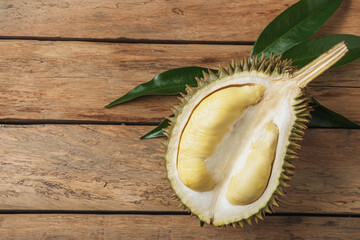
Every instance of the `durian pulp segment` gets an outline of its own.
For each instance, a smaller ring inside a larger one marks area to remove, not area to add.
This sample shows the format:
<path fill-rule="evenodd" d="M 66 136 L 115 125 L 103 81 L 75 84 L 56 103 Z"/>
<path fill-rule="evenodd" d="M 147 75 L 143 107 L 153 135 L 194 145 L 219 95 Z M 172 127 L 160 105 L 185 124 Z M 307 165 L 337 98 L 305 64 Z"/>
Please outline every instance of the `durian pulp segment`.
<path fill-rule="evenodd" d="M 270 122 L 265 125 L 263 132 L 251 145 L 250 152 L 246 159 L 245 165 L 242 170 L 232 177 L 227 190 L 226 198 L 232 205 L 246 205 L 251 203 L 258 199 L 263 193 L 268 183 L 268 182 L 272 168 L 272 164 L 274 160 L 278 140 L 279 130 L 277 126 L 274 123 Z"/>
<path fill-rule="evenodd" d="M 217 91 L 206 97 L 195 109 L 186 125 L 181 137 L 177 163 L 177 170 L 181 180 L 186 186 L 195 191 L 201 192 L 211 190 L 216 183 L 208 171 L 205 160 L 213 154 L 218 144 L 222 141 L 223 137 L 229 130 L 230 125 L 241 115 L 246 108 L 258 102 L 261 98 L 265 90 L 264 85 L 243 85 L 241 86 L 231 86 Z"/>

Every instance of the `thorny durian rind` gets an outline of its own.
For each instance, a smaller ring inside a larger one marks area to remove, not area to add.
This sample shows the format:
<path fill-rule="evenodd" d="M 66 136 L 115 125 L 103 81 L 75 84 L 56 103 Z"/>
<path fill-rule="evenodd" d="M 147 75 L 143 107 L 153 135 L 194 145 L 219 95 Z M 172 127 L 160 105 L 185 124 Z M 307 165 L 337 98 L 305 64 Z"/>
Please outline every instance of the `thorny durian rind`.
<path fill-rule="evenodd" d="M 279 198 L 285 195 L 284 188 L 288 186 L 294 169 L 293 161 L 297 159 L 296 151 L 301 148 L 297 142 L 301 140 L 310 118 L 311 107 L 309 107 L 310 97 L 304 89 L 309 82 L 339 60 L 347 51 L 346 44 L 340 43 L 300 70 L 296 70 L 291 64 L 290 60 L 283 60 L 273 54 L 267 61 L 263 54 L 261 59 L 255 58 L 244 58 L 240 61 L 232 61 L 227 68 L 221 67 L 217 73 L 211 71 L 203 72 L 204 77 L 197 80 L 198 86 L 194 88 L 187 86 L 186 90 L 187 94 L 181 94 L 181 104 L 173 109 L 175 117 L 169 118 L 171 125 L 163 131 L 170 140 L 164 142 L 167 173 L 171 186 L 175 192 L 175 196 L 179 198 L 183 207 L 199 217 L 204 222 L 218 226 L 231 225 L 256 222 L 263 219 L 264 214 L 273 212 L 274 206 L 278 206 Z M 235 94 L 238 89 L 250 86 L 261 86 L 261 98 L 248 103 L 235 119 L 227 121 L 226 114 L 222 110 L 229 105 L 229 111 L 235 111 L 230 101 L 239 101 L 239 106 L 243 100 Z M 256 144 L 264 138 L 265 127 L 271 125 L 278 130 L 277 135 L 271 135 L 274 143 L 269 145 L 269 149 L 253 146 L 262 146 L 266 143 Z M 212 121 L 225 121 L 229 125 L 219 130 L 219 125 L 212 126 Z M 261 175 L 265 182 L 256 179 L 258 170 L 266 167 Z M 219 116 L 209 114 L 218 110 L 224 120 L 218 120 Z M 233 96 L 229 97 L 220 91 L 226 91 Z M 202 155 L 198 153 L 204 149 L 208 152 Z M 249 186 L 259 187 L 255 190 Z M 212 107 L 214 111 L 206 111 Z M 247 180 L 249 184 L 241 184 Z M 249 177 L 240 176 L 244 174 Z"/>

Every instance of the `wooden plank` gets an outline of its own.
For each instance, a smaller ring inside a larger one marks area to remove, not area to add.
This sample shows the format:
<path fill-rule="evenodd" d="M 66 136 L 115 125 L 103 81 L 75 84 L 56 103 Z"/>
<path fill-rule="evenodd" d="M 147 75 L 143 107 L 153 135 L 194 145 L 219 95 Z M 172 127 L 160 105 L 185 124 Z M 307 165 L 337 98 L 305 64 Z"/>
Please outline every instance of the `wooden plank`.
<path fill-rule="evenodd" d="M 196 65 L 207 67 L 217 67 L 219 63 L 225 63 L 230 59 L 235 59 L 250 53 L 251 46 L 227 45 L 173 45 L 151 44 L 119 44 L 75 42 L 19 41 L 0 41 L 0 115 L 0 119 L 4 121 L 11 120 L 72 120 L 97 121 L 143 122 L 159 122 L 171 112 L 169 106 L 179 103 L 176 97 L 159 96 L 142 98 L 112 109 L 104 109 L 104 105 L 117 98 L 139 84 L 150 80 L 157 74 L 171 68 Z M 329 107 L 345 115 L 354 121 L 360 121 L 359 88 L 351 88 L 360 86 L 360 62 L 355 62 L 346 66 L 331 70 L 315 80 L 313 93 Z M 338 86 L 350 88 L 327 88 L 323 86 Z"/>
<path fill-rule="evenodd" d="M 285 239 L 358 239 L 360 232 L 359 226 L 360 222 L 360 218 L 330 217 L 275 216 L 266 217 L 264 221 L 251 226 L 247 224 L 242 230 L 240 227 L 234 228 L 222 228 L 206 225 L 202 229 L 199 225 L 199 220 L 194 217 L 177 215 L 178 216 L 156 215 L 72 215 L 50 214 L 43 215 L 35 214 L 17 215 L 0 215 L 0 236 L 6 236 L 6 239 L 50 239 L 265 239 Z"/>
<path fill-rule="evenodd" d="M 5 210 L 100 210 L 177 211 L 179 202 L 170 198 L 174 191 L 169 189 L 165 168 L 161 165 L 163 161 L 160 143 L 164 139 L 138 140 L 139 136 L 150 130 L 151 126 L 77 125 L 2 125 L 0 129 L 0 173 L 0 209 Z M 285 213 L 343 213 L 360 214 L 360 165 L 356 164 L 360 159 L 360 131 L 350 130 L 310 129 L 306 133 L 300 158 L 296 164 L 297 170 L 288 192 L 288 196 L 276 211 Z"/>
<path fill-rule="evenodd" d="M 64 1 L 49 0 L 45 2 L 40 0 L 28 2 L 19 0 L 11 1 L 1 1 L 0 8 L 0 36 L 7 36 L 79 38 L 124 39 L 122 38 L 140 39 L 173 40 L 227 41 L 255 41 L 260 33 L 268 23 L 288 7 L 298 1 L 294 0 L 277 1 L 273 0 L 249 1 L 235 1 L 230 0 L 220 1 L 191 0 L 170 2 L 165 0 L 153 1 L 138 0 L 134 1 L 119 1 L 115 0 L 99 1 L 94 0 Z M 343 33 L 360 35 L 360 26 L 354 23 L 354 19 L 360 19 L 360 3 L 356 1 L 345 1 L 338 10 L 324 26 L 321 31 L 320 35 L 338 34 Z"/>

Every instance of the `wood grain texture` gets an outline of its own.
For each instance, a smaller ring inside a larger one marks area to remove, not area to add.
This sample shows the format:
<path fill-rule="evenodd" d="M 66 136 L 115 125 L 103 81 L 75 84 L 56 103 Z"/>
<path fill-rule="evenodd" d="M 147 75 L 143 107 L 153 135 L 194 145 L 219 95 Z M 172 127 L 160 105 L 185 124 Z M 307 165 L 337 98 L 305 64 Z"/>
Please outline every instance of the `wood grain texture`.
<path fill-rule="evenodd" d="M 163 161 L 159 143 L 164 139 L 138 140 L 139 136 L 152 128 L 148 126 L 76 125 L 2 125 L 0 129 L 0 173 L 0 209 L 5 210 L 105 210 L 128 211 L 134 210 L 143 211 L 177 211 L 179 202 L 171 198 L 173 191 L 169 189 L 165 168 L 161 165 Z M 356 164 L 360 159 L 360 131 L 350 130 L 309 129 L 306 134 L 300 158 L 296 163 L 297 170 L 292 182 L 292 187 L 288 189 L 288 196 L 276 211 L 287 213 L 343 213 L 360 214 L 360 165 Z"/>
<path fill-rule="evenodd" d="M 310 217 L 294 217 L 290 216 L 286 217 L 274 216 L 267 217 L 258 224 L 250 226 L 246 225 L 243 229 L 239 227 L 235 228 L 222 228 L 206 225 L 202 229 L 199 225 L 199 220 L 194 217 L 184 216 L 114 215 L 41 215 L 35 214 L 23 215 L 0 215 L 0 236 L 6 236 L 6 239 L 265 239 L 286 239 L 358 239 L 360 232 L 359 226 L 360 222 L 360 218 Z"/>
<path fill-rule="evenodd" d="M 149 97 L 144 97 L 111 109 L 104 109 L 104 106 L 139 84 L 150 80 L 157 74 L 174 67 L 192 66 L 217 67 L 220 63 L 224 64 L 230 59 L 235 59 L 250 53 L 251 46 L 227 45 L 172 45 L 150 44 L 121 44 L 103 43 L 28 41 L 0 41 L 0 115 L 1 121 L 14 120 L 74 120 L 97 121 L 144 122 L 158 122 L 171 113 L 170 106 L 178 104 L 176 97 L 163 96 Z M 312 91 L 318 99 L 332 109 L 348 117 L 354 121 L 360 122 L 360 107 L 359 103 L 360 87 L 360 61 L 331 70 L 314 81 Z M 339 85 L 343 88 L 332 88 Z"/>
<path fill-rule="evenodd" d="M 151 0 L 129 0 L 125 1 L 109 0 L 105 1 L 89 0 L 70 1 L 44 0 L 27 1 L 15 0 L 2 0 L 0 6 L 0 36 L 24 36 L 74 38 L 95 38 L 120 39 L 124 38 L 139 39 L 172 40 L 221 41 L 255 41 L 266 25 L 288 7 L 298 1 L 294 0 L 277 1 L 273 0 L 243 1 L 234 1 L 230 0 L 222 1 L 191 0 L 179 1 Z M 356 1 L 345 1 L 337 11 L 322 28 L 320 32 L 321 35 L 338 34 L 342 33 L 360 35 L 360 25 L 354 23 L 354 19 L 360 19 L 360 3 Z"/>

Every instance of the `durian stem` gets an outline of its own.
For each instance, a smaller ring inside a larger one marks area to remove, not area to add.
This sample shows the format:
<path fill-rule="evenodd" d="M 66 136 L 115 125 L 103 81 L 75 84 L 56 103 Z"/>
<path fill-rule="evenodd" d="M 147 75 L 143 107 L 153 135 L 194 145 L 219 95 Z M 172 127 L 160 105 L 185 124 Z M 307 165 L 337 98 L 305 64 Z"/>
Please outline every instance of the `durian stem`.
<path fill-rule="evenodd" d="M 310 82 L 329 68 L 343 57 L 348 51 L 347 47 L 345 43 L 346 42 L 340 42 L 331 48 L 331 49 L 324 53 L 307 65 L 294 73 L 294 80 L 297 81 L 298 85 L 303 88 L 303 87 L 307 86 Z"/>

